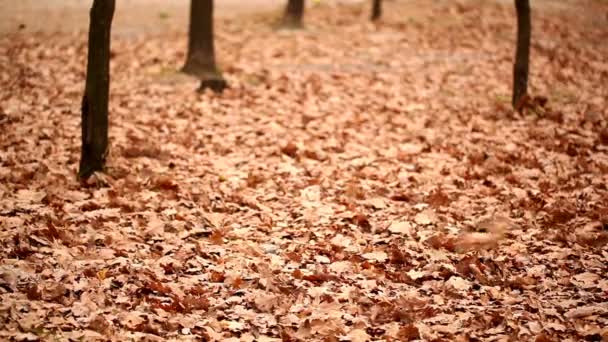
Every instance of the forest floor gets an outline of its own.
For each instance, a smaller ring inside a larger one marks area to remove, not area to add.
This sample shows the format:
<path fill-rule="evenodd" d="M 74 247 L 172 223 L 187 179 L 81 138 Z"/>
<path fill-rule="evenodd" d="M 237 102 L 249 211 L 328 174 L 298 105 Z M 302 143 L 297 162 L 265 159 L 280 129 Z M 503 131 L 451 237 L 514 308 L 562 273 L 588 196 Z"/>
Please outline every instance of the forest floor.
<path fill-rule="evenodd" d="M 608 341 L 608 2 L 595 0 L 565 1 L 558 6 L 534 7 L 530 99 L 522 115 L 509 108 L 515 19 L 511 1 L 386 1 L 385 17 L 377 25 L 368 22 L 368 6 L 321 1 L 306 13 L 306 30 L 274 30 L 277 12 L 221 17 L 216 24 L 217 58 L 231 87 L 222 94 L 196 93 L 198 81 L 178 75 L 186 46 L 185 28 L 117 37 L 112 41 L 110 121 L 111 146 L 107 171 L 83 185 L 76 180 L 80 146 L 80 109 L 86 58 L 86 32 L 14 32 L 0 37 L 0 340 L 41 340 L 378 341 Z"/>
<path fill-rule="evenodd" d="M 13 32 L 19 30 L 30 32 L 66 32 L 88 29 L 89 18 L 90 0 L 21 0 L 17 1 L 7 0 L 0 0 L 0 33 Z M 122 0 L 116 2 L 116 8 L 113 23 L 113 31 L 115 35 L 130 35 L 144 33 L 154 33 L 181 30 L 188 26 L 189 0 Z M 251 13 L 266 12 L 280 8 L 283 4 L 284 0 L 221 0 L 215 2 L 215 15 L 222 17 L 233 17 Z"/>

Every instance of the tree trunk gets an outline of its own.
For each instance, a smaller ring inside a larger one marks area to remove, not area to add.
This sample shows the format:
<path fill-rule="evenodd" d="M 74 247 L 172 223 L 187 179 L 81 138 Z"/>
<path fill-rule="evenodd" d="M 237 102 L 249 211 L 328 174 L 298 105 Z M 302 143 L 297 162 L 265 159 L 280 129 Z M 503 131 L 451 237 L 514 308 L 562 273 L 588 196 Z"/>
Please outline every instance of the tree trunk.
<path fill-rule="evenodd" d="M 88 178 L 96 171 L 103 171 L 108 143 L 108 107 L 110 74 L 109 70 L 111 26 L 115 7 L 115 0 L 94 0 L 90 13 L 90 21 L 88 43 L 88 58 L 85 90 L 82 102 L 81 110 L 82 120 L 81 124 L 82 132 L 82 143 L 79 176 L 81 180 Z"/>
<path fill-rule="evenodd" d="M 305 5 L 304 0 L 289 0 L 284 14 L 282 26 L 288 28 L 302 28 L 302 20 L 304 12 Z"/>
<path fill-rule="evenodd" d="M 515 109 L 520 109 L 522 100 L 527 95 L 527 88 L 529 69 L 530 42 L 531 40 L 531 20 L 529 0 L 515 0 L 515 3 L 517 15 L 517 42 L 514 67 L 513 68 L 513 91 L 512 104 Z"/>
<path fill-rule="evenodd" d="M 214 45 L 213 20 L 213 0 L 191 0 L 189 31 L 189 39 L 187 59 L 182 71 L 186 73 L 197 77 L 201 79 L 201 90 L 209 88 L 215 91 L 221 92 L 227 85 L 221 74 L 216 67 Z"/>
<path fill-rule="evenodd" d="M 382 0 L 373 0 L 372 10 L 371 19 L 373 21 L 380 19 L 380 18 L 382 14 Z"/>

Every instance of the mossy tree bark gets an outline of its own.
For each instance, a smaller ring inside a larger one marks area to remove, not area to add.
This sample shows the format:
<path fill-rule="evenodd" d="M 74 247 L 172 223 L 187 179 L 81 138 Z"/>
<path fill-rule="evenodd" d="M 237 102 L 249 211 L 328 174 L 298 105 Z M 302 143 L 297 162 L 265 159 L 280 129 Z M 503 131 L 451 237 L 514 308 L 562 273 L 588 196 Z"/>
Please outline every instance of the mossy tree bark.
<path fill-rule="evenodd" d="M 83 180 L 91 176 L 94 172 L 103 170 L 108 144 L 108 111 L 110 72 L 109 68 L 111 27 L 115 6 L 115 0 L 94 0 L 90 13 L 90 19 L 88 43 L 88 57 L 85 89 L 81 107 L 82 123 L 81 121 L 82 137 L 81 157 L 79 169 L 79 178 Z"/>
<path fill-rule="evenodd" d="M 522 99 L 526 96 L 527 92 L 529 69 L 530 43 L 531 39 L 531 18 L 529 0 L 515 0 L 515 4 L 517 15 L 517 42 L 513 72 L 513 85 L 512 104 L 514 108 L 519 109 Z"/>
<path fill-rule="evenodd" d="M 188 47 L 188 51 L 186 61 L 182 71 L 188 74 L 198 77 L 201 81 L 200 90 L 208 88 L 214 91 L 220 92 L 226 88 L 227 84 L 220 72 L 217 68 L 215 58 L 213 20 L 213 0 L 191 0 Z"/>
<path fill-rule="evenodd" d="M 305 8 L 305 4 L 304 0 L 288 0 L 288 3 L 284 15 L 282 22 L 282 26 L 288 28 L 302 28 L 302 20 Z"/>
<path fill-rule="evenodd" d="M 372 8 L 371 19 L 373 21 L 379 20 L 382 15 L 382 0 L 373 0 Z"/>

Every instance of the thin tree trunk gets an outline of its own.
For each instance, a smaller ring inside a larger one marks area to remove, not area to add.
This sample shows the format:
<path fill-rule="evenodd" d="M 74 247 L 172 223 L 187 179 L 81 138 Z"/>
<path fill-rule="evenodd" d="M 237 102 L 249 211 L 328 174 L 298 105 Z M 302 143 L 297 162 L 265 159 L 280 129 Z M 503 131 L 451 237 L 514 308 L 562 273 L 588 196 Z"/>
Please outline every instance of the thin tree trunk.
<path fill-rule="evenodd" d="M 94 0 L 90 13 L 90 21 L 88 43 L 88 58 L 85 90 L 81 108 L 82 120 L 81 124 L 82 132 L 82 143 L 79 173 L 80 179 L 86 179 L 96 171 L 103 171 L 108 143 L 108 109 L 110 74 L 109 70 L 111 26 L 115 7 L 115 0 Z"/>
<path fill-rule="evenodd" d="M 282 26 L 289 28 L 302 28 L 302 20 L 304 12 L 305 6 L 304 0 L 288 0 L 288 3 L 284 15 L 283 19 Z"/>
<path fill-rule="evenodd" d="M 215 91 L 222 91 L 227 85 L 221 74 L 217 68 L 215 58 L 213 20 L 213 0 L 191 0 L 189 31 L 189 39 L 187 59 L 182 71 L 186 73 L 197 77 L 201 79 L 201 84 L 200 89 L 210 88 Z"/>
<path fill-rule="evenodd" d="M 514 67 L 513 68 L 513 91 L 512 104 L 514 108 L 519 109 L 522 103 L 520 103 L 527 93 L 527 89 L 529 69 L 530 41 L 531 41 L 531 20 L 529 0 L 515 0 L 515 3 L 517 15 L 517 42 Z"/>
<path fill-rule="evenodd" d="M 382 0 L 373 0 L 372 10 L 371 19 L 373 21 L 380 19 L 380 18 L 382 14 Z"/>

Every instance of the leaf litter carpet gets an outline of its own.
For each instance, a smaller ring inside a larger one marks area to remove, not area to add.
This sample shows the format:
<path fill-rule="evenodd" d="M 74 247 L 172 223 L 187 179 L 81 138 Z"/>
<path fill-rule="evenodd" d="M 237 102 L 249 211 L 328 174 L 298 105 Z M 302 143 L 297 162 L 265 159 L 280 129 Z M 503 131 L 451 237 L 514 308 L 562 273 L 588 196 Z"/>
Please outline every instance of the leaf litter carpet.
<path fill-rule="evenodd" d="M 80 147 L 80 99 L 84 84 L 86 34 L 15 33 L 0 39 L 0 339 L 26 340 L 389 341 L 608 341 L 608 46 L 607 3 L 599 1 L 560 2 L 560 6 L 534 6 L 530 97 L 521 115 L 510 110 L 511 67 L 515 33 L 513 4 L 482 1 L 386 2 L 386 16 L 378 25 L 368 23 L 366 6 L 322 3 L 307 12 L 305 31 L 276 31 L 270 14 L 217 21 L 218 61 L 232 87 L 221 95 L 195 92 L 197 81 L 178 75 L 187 42 L 184 31 L 113 39 L 110 121 L 111 146 L 107 171 L 81 186 L 75 179 Z"/>

